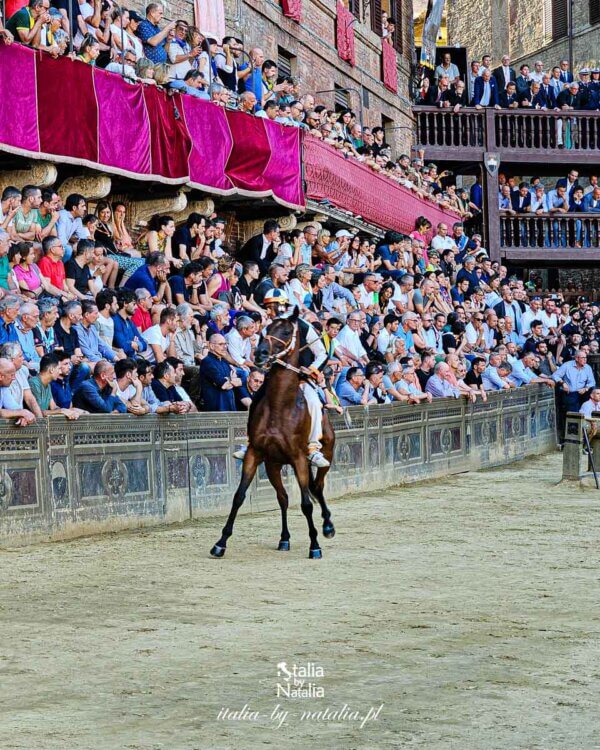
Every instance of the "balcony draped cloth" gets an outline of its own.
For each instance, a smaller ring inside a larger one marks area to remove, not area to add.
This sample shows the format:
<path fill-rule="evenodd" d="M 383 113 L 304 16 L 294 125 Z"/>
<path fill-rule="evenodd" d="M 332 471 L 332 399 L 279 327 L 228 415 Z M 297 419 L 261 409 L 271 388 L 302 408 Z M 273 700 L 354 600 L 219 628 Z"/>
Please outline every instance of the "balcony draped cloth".
<path fill-rule="evenodd" d="M 281 0 L 283 15 L 292 19 L 298 22 L 302 21 L 301 20 L 302 4 L 302 0 Z"/>
<path fill-rule="evenodd" d="M 384 39 L 382 42 L 382 79 L 385 87 L 393 93 L 397 93 L 398 89 L 398 75 L 396 51 L 392 45 Z"/>
<path fill-rule="evenodd" d="M 355 62 L 354 27 L 355 18 L 348 8 L 345 7 L 343 3 L 338 0 L 337 5 L 336 42 L 339 57 L 354 66 Z"/>
<path fill-rule="evenodd" d="M 225 34 L 225 12 L 223 0 L 195 0 L 194 5 L 194 13 L 196 24 L 203 34 L 214 36 L 220 41 Z"/>
<path fill-rule="evenodd" d="M 151 180 L 173 185 L 187 185 L 221 195 L 241 194 L 253 197 L 272 197 L 283 205 L 296 209 L 304 206 L 301 169 L 302 134 L 300 130 L 218 107 L 210 103 L 181 94 L 170 96 L 155 87 L 127 83 L 119 76 L 67 58 L 54 59 L 47 55 L 16 44 L 6 47 L 0 43 L 0 150 L 35 158 L 79 165 L 140 180 Z"/>
<path fill-rule="evenodd" d="M 415 228 L 415 219 L 420 216 L 426 216 L 434 227 L 440 222 L 451 224 L 461 219 L 456 213 L 444 210 L 431 203 L 421 200 L 409 190 L 353 159 L 342 156 L 331 146 L 309 136 L 304 139 L 304 166 L 307 197 L 316 201 L 327 200 L 340 209 L 347 210 L 380 227 L 408 234 Z"/>

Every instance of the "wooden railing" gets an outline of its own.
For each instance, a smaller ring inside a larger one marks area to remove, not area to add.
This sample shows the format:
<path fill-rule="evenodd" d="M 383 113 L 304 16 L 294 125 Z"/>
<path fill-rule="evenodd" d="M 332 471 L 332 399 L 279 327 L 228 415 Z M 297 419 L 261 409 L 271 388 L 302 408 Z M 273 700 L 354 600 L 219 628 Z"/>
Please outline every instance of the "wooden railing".
<path fill-rule="evenodd" d="M 535 155 L 576 151 L 582 153 L 596 155 L 600 153 L 600 111 L 582 111 L 562 112 L 526 109 L 508 110 L 461 108 L 457 113 L 450 109 L 418 106 L 414 108 L 417 148 L 453 148 L 456 157 L 480 154 L 484 151 L 526 152 Z M 453 154 L 448 154 L 446 158 L 453 158 Z"/>
<path fill-rule="evenodd" d="M 600 213 L 577 213 L 545 215 L 524 214 L 515 216 L 507 216 L 500 213 L 500 246 L 504 248 L 546 248 L 550 252 L 554 249 L 561 249 L 568 248 L 573 249 L 573 257 L 580 249 L 600 249 Z"/>

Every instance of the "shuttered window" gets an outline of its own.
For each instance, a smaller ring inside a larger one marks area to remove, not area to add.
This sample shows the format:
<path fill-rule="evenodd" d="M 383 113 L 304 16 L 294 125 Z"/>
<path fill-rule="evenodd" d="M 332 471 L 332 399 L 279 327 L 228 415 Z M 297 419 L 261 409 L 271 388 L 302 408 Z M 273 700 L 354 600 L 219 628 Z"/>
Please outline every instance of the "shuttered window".
<path fill-rule="evenodd" d="M 567 4 L 569 0 L 553 0 L 552 7 L 552 40 L 558 40 L 568 35 L 568 13 Z"/>
<path fill-rule="evenodd" d="M 349 95 L 347 90 L 341 87 L 334 83 L 335 105 L 335 110 L 340 111 L 346 109 L 350 109 L 349 99 Z"/>
<path fill-rule="evenodd" d="M 360 18 L 360 0 L 348 0 L 348 8 L 353 15 L 357 18 Z"/>
<path fill-rule="evenodd" d="M 600 23 L 600 0 L 589 0 L 589 20 L 590 24 L 595 24 Z"/>
<path fill-rule="evenodd" d="M 544 0 L 543 4 L 544 18 L 544 31 L 545 43 L 549 43 L 567 36 L 568 32 L 568 15 L 567 4 L 569 0 Z"/>
<path fill-rule="evenodd" d="M 292 77 L 293 73 L 293 62 L 295 58 L 288 51 L 281 47 L 278 47 L 278 58 L 277 62 L 278 66 L 278 73 L 279 77 Z"/>
<path fill-rule="evenodd" d="M 392 12 L 392 16 L 395 20 L 395 31 L 393 41 L 395 49 L 401 54 L 403 50 L 403 4 L 402 0 L 392 0 L 391 4 Z"/>
<path fill-rule="evenodd" d="M 381 0 L 370 0 L 370 14 L 371 30 L 379 36 L 383 35 L 382 34 L 382 4 Z"/>

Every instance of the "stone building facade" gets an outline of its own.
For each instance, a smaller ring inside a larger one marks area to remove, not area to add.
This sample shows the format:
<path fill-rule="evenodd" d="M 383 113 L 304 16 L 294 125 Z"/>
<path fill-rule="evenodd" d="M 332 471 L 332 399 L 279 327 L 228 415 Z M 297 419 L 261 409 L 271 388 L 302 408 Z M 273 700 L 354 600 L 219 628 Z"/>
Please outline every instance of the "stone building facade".
<path fill-rule="evenodd" d="M 525 62 L 531 64 L 537 59 L 541 59 L 548 68 L 568 57 L 567 18 L 567 0 L 542 0 L 536 3 L 529 0 L 482 0 L 475 4 L 466 0 L 453 0 L 448 7 L 448 44 L 467 48 L 470 59 L 480 59 L 483 53 L 492 54 L 494 64 L 498 65 L 503 54 L 508 54 L 515 65 Z M 573 26 L 573 69 L 600 64 L 600 3 L 596 0 L 572 0 Z"/>

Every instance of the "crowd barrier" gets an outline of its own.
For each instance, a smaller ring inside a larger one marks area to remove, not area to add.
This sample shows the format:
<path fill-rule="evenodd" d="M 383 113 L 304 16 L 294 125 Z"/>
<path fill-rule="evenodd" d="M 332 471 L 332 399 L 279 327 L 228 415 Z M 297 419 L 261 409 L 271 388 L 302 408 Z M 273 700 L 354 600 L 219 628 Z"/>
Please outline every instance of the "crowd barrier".
<path fill-rule="evenodd" d="M 242 442 L 246 434 L 244 413 L 207 413 L 170 418 L 123 415 L 92 416 L 68 422 L 62 416 L 52 417 L 27 428 L 16 428 L 8 421 L 0 422 L 0 544 L 7 546 L 161 523 L 171 523 L 227 512 L 240 475 L 240 464 L 232 456 L 233 448 Z M 327 479 L 326 497 L 333 498 L 351 493 L 366 492 L 420 480 L 501 465 L 551 450 L 556 445 L 554 396 L 546 386 L 532 385 L 507 393 L 490 393 L 487 403 L 439 399 L 421 406 L 400 404 L 349 408 L 350 420 L 334 416 L 337 439 L 334 463 Z M 248 512 L 276 509 L 275 494 L 261 466 L 243 509 Z M 285 466 L 284 475 L 292 497 L 298 499 L 292 474 Z"/>

